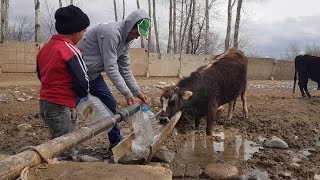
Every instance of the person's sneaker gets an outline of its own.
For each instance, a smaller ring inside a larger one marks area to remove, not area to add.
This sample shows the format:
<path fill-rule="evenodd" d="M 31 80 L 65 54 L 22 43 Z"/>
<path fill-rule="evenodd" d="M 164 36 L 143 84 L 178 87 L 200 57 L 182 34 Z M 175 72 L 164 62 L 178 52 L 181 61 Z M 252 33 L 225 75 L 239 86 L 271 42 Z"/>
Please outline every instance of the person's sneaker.
<path fill-rule="evenodd" d="M 74 158 L 70 155 L 61 155 L 57 157 L 58 161 L 74 161 Z"/>

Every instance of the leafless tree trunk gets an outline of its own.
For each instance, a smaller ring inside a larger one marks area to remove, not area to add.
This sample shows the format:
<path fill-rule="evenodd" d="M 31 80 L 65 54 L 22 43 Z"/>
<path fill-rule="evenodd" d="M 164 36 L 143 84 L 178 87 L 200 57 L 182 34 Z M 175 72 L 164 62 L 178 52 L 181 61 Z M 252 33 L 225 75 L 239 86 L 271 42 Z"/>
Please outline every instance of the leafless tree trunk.
<path fill-rule="evenodd" d="M 41 10 L 40 8 L 41 14 L 41 19 L 40 24 L 41 22 L 41 27 L 40 32 L 41 30 L 41 36 L 40 41 L 47 41 L 52 35 L 56 33 L 55 27 L 55 23 L 54 14 L 57 8 L 54 4 L 50 3 L 52 0 L 41 0 Z"/>
<path fill-rule="evenodd" d="M 233 0 L 233 3 L 232 0 L 228 0 L 228 17 L 227 28 L 225 42 L 225 51 L 227 51 L 230 47 L 230 39 L 231 31 L 232 15 L 232 10 L 236 0 Z"/>
<path fill-rule="evenodd" d="M 73 5 L 73 0 L 70 0 L 70 5 Z"/>
<path fill-rule="evenodd" d="M 192 0 L 190 0 L 189 10 L 187 10 L 188 6 L 189 5 L 185 4 L 186 12 L 187 16 L 185 21 L 186 21 L 183 31 L 182 36 L 181 44 L 180 53 L 182 53 L 182 48 L 184 44 L 184 40 L 186 32 L 187 27 L 189 23 L 190 16 L 192 8 Z"/>
<path fill-rule="evenodd" d="M 35 6 L 35 42 L 39 42 L 40 28 L 40 0 L 34 0 Z"/>
<path fill-rule="evenodd" d="M 191 50 L 190 46 L 192 38 L 193 30 L 193 25 L 195 14 L 195 7 L 196 3 L 195 5 L 196 1 L 195 0 L 191 0 L 190 3 L 190 9 L 192 5 L 192 11 L 190 24 L 188 34 L 188 36 L 186 48 L 186 53 L 189 54 L 190 52 L 190 48 Z"/>
<path fill-rule="evenodd" d="M 117 5 L 116 0 L 113 0 L 114 10 L 115 19 L 116 23 L 118 20 L 117 7 Z"/>
<path fill-rule="evenodd" d="M 145 48 L 144 41 L 142 37 L 140 37 L 141 42 L 140 40 L 141 48 Z M 137 5 L 137 8 L 140 9 L 140 5 L 139 0 L 136 1 Z"/>
<path fill-rule="evenodd" d="M 157 53 L 160 53 L 160 50 L 159 37 L 157 25 L 156 16 L 156 7 L 155 0 L 153 0 L 153 12 L 154 28 L 155 32 L 156 44 Z"/>
<path fill-rule="evenodd" d="M 173 2 L 173 16 L 172 21 L 173 27 L 172 26 L 173 30 L 172 28 L 173 34 L 173 52 L 176 53 L 177 51 L 177 41 L 176 26 L 176 0 L 171 1 Z"/>
<path fill-rule="evenodd" d="M 149 30 L 148 39 L 148 50 L 149 54 L 151 52 L 153 52 L 152 46 L 151 29 Z M 152 18 L 151 16 L 152 12 L 151 4 L 151 0 L 148 0 L 148 5 L 149 13 L 149 17 Z"/>
<path fill-rule="evenodd" d="M 202 31 L 203 30 L 206 19 L 207 18 L 203 18 L 202 22 L 197 22 L 198 28 L 198 32 L 197 32 L 198 34 L 194 41 L 195 42 L 190 43 L 192 44 L 191 54 L 196 54 L 197 50 L 199 49 L 201 37 Z M 206 44 L 204 44 L 204 45 L 206 49 Z"/>
<path fill-rule="evenodd" d="M 169 11 L 169 31 L 168 40 L 167 53 L 171 53 L 172 49 L 172 36 L 173 32 L 172 31 L 172 17 L 173 19 L 172 15 L 172 11 L 173 9 L 172 4 L 172 0 L 169 0 L 170 4 Z"/>
<path fill-rule="evenodd" d="M 125 18 L 125 0 L 123 0 L 123 15 L 122 20 L 126 19 Z"/>
<path fill-rule="evenodd" d="M 1 40 L 2 42 L 6 40 L 6 36 L 8 35 L 8 22 L 9 6 L 9 0 L 1 0 Z"/>
<path fill-rule="evenodd" d="M 208 54 L 208 49 L 209 45 L 208 41 L 209 29 L 209 0 L 205 0 L 205 18 L 206 22 L 205 37 L 205 54 Z"/>
<path fill-rule="evenodd" d="M 62 4 L 62 0 L 59 0 L 59 7 L 60 9 L 63 5 Z"/>
<path fill-rule="evenodd" d="M 238 39 L 239 33 L 240 22 L 241 14 L 241 9 L 243 0 L 238 0 L 237 10 L 235 23 L 234 34 L 234 40 L 233 45 L 234 43 L 233 47 L 237 49 L 238 49 L 239 41 L 239 37 Z"/>
<path fill-rule="evenodd" d="M 182 49 L 182 31 L 183 27 L 184 13 L 184 9 L 185 1 L 187 0 L 182 0 L 181 3 L 180 17 L 180 21 L 179 34 L 179 38 L 178 43 L 179 41 L 178 45 L 179 43 L 179 53 L 181 53 Z"/>

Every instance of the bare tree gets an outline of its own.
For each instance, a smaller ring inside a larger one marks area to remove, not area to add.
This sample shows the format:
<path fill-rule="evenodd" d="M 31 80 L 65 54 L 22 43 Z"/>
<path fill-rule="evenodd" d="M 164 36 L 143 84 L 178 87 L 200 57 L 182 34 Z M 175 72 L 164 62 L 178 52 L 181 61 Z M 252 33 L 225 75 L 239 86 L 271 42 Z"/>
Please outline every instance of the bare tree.
<path fill-rule="evenodd" d="M 286 54 L 285 52 L 285 57 L 283 57 L 283 59 L 288 60 L 294 60 L 296 56 L 298 56 L 300 53 L 300 47 L 295 43 L 291 43 L 288 49 L 287 50 Z"/>
<path fill-rule="evenodd" d="M 49 2 L 52 0 L 43 0 L 42 3 L 40 11 L 41 11 L 41 29 L 40 29 L 42 37 L 41 40 L 44 41 L 45 41 L 49 38 L 54 34 L 56 33 L 55 27 L 55 23 L 54 14 L 56 10 L 57 6 L 56 8 L 52 3 Z"/>
<path fill-rule="evenodd" d="M 113 0 L 114 10 L 115 21 L 117 22 L 118 20 L 117 5 L 117 4 L 116 0 Z"/>
<path fill-rule="evenodd" d="M 152 39 L 152 32 L 150 28 L 148 36 L 148 52 L 154 52 L 154 49 Z M 149 17 L 152 19 L 152 7 L 151 0 L 148 0 Z"/>
<path fill-rule="evenodd" d="M 140 37 L 140 40 L 141 48 L 145 48 L 144 43 L 144 41 L 142 37 Z M 137 7 L 139 10 L 140 8 L 140 4 L 139 0 L 136 1 Z"/>
<path fill-rule="evenodd" d="M 40 28 L 40 0 L 34 0 L 35 6 L 35 42 L 39 42 Z"/>
<path fill-rule="evenodd" d="M 206 23 L 205 38 L 205 54 L 208 54 L 208 46 L 209 46 L 208 42 L 209 36 L 208 38 L 209 32 L 209 0 L 205 0 L 205 15 Z"/>
<path fill-rule="evenodd" d="M 156 45 L 157 53 L 160 53 L 160 50 L 159 37 L 157 25 L 156 16 L 156 7 L 155 0 L 153 0 L 153 15 L 154 27 L 155 33 Z"/>
<path fill-rule="evenodd" d="M 8 22 L 9 6 L 9 0 L 1 0 L 1 37 L 0 37 L 2 42 L 6 40 L 6 37 L 8 33 Z"/>
<path fill-rule="evenodd" d="M 189 9 L 188 11 L 188 6 L 186 2 L 185 4 L 185 8 L 187 16 L 185 21 L 186 21 L 183 31 L 181 39 L 180 49 L 180 53 L 182 53 L 182 48 L 184 44 L 184 40 L 187 27 L 189 23 L 190 16 L 192 8 L 192 1 L 194 0 L 190 0 Z"/>
<path fill-rule="evenodd" d="M 225 42 L 225 51 L 227 51 L 230 47 L 230 39 L 231 31 L 232 15 L 232 10 L 236 1 L 237 0 L 228 0 L 228 15 L 227 28 Z"/>
<path fill-rule="evenodd" d="M 196 2 L 195 0 L 191 0 L 190 2 L 190 6 L 192 6 L 192 11 L 190 24 L 188 34 L 188 36 L 186 48 L 186 53 L 189 54 L 191 49 L 190 44 L 192 40 L 193 26 L 194 21 L 195 17 L 195 12 Z"/>
<path fill-rule="evenodd" d="M 233 47 L 237 49 L 238 49 L 239 44 L 239 40 L 238 38 L 239 34 L 240 20 L 241 16 L 241 12 L 242 4 L 243 0 L 238 0 L 237 9 L 236 18 L 234 32 L 234 38 L 233 45 L 234 43 Z"/>
<path fill-rule="evenodd" d="M 34 28 L 32 20 L 30 18 L 29 20 L 27 16 L 22 16 L 18 15 L 16 19 L 17 19 L 13 25 L 9 26 L 8 36 L 8 40 L 11 41 L 31 41 L 33 37 L 34 33 Z"/>
<path fill-rule="evenodd" d="M 309 45 L 311 44 L 307 44 L 305 47 L 305 54 L 312 55 L 312 56 L 316 56 L 320 57 L 320 48 L 317 44 L 313 43 L 314 44 Z"/>
<path fill-rule="evenodd" d="M 172 20 L 173 28 L 172 26 L 173 30 L 172 28 L 173 34 L 173 49 L 174 53 L 177 53 L 177 40 L 176 25 L 176 17 L 177 19 L 176 10 L 176 0 L 174 0 L 172 1 L 173 5 L 173 15 Z"/>
<path fill-rule="evenodd" d="M 179 41 L 178 45 L 179 43 L 179 53 L 181 53 L 182 49 L 182 38 L 183 40 L 182 35 L 183 31 L 182 33 L 183 26 L 184 16 L 184 7 L 186 3 L 186 0 L 182 0 L 181 3 L 180 15 L 180 19 L 179 34 L 179 38 L 178 43 Z"/>
<path fill-rule="evenodd" d="M 122 20 L 126 19 L 125 18 L 125 0 L 123 0 L 123 15 Z"/>
<path fill-rule="evenodd" d="M 168 42 L 167 49 L 167 53 L 171 53 L 172 49 L 172 37 L 173 33 L 172 24 L 172 17 L 173 19 L 172 14 L 173 8 L 172 4 L 172 0 L 169 0 L 170 4 L 169 9 L 169 31 Z"/>
<path fill-rule="evenodd" d="M 62 4 L 62 0 L 59 0 L 59 7 L 60 9 L 63 5 Z"/>

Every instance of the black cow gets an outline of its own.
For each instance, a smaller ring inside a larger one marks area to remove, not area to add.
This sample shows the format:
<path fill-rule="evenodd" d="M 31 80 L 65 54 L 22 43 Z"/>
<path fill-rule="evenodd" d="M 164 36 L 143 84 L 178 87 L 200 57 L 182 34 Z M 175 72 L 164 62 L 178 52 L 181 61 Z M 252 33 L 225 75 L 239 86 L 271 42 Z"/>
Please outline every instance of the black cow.
<path fill-rule="evenodd" d="M 175 113 L 179 111 L 191 113 L 194 115 L 196 128 L 199 126 L 200 118 L 207 115 L 207 126 L 206 131 L 207 135 L 211 135 L 212 131 L 213 121 L 215 120 L 218 107 L 229 102 L 229 113 L 230 111 L 230 107 L 235 101 L 240 94 L 243 102 L 243 112 L 246 118 L 248 114 L 246 103 L 247 70 L 247 66 L 248 60 L 242 51 L 231 49 L 226 52 L 215 57 L 214 61 L 208 65 L 200 67 L 197 71 L 192 72 L 190 76 L 183 79 L 174 86 L 166 87 L 162 88 L 163 92 L 160 98 L 164 110 L 161 116 L 165 116 L 171 118 Z"/>
<path fill-rule="evenodd" d="M 311 98 L 311 96 L 307 88 L 308 79 L 310 79 L 316 82 L 318 82 L 318 91 L 320 88 L 320 84 L 319 86 L 320 80 L 320 57 L 317 57 L 309 55 L 300 55 L 295 58 L 295 72 L 294 79 L 293 94 L 295 91 L 296 81 L 298 75 L 298 85 L 300 89 L 301 95 L 306 98 L 306 93 L 309 98 Z"/>

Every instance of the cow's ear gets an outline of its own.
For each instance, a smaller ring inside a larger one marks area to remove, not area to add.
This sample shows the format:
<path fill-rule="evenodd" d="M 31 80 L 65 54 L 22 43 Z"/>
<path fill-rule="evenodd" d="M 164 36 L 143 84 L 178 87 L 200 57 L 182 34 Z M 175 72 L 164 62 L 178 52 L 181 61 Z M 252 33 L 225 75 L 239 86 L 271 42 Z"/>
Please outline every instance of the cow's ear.
<path fill-rule="evenodd" d="M 193 94 L 193 92 L 189 91 L 184 91 L 183 95 L 182 96 L 183 101 L 184 100 L 188 100 Z"/>

